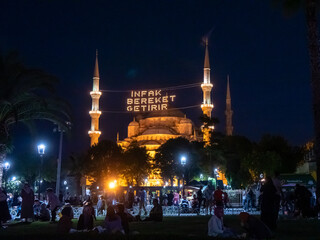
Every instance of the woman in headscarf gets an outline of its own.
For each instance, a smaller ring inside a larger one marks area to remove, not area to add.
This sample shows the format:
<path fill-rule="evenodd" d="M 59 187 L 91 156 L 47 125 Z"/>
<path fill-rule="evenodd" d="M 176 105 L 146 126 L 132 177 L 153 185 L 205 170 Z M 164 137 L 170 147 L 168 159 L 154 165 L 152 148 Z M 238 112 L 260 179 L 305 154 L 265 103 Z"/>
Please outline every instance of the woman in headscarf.
<path fill-rule="evenodd" d="M 2 228 L 2 224 L 11 219 L 11 216 L 9 212 L 7 201 L 7 195 L 5 191 L 0 187 L 0 228 Z"/>
<path fill-rule="evenodd" d="M 84 208 L 83 206 L 83 211 L 79 218 L 77 226 L 77 230 L 92 230 L 94 226 L 94 220 L 96 220 L 95 213 L 95 211 L 92 205 L 92 203 L 91 201 L 87 201 L 85 204 Z"/>
<path fill-rule="evenodd" d="M 104 222 L 105 232 L 111 234 L 119 232 L 124 233 L 123 227 L 122 226 L 121 217 L 116 214 L 113 206 L 109 206 L 107 209 L 107 214 Z"/>
<path fill-rule="evenodd" d="M 32 189 L 30 187 L 28 183 L 25 183 L 23 188 L 21 191 L 22 202 L 21 209 L 21 219 L 25 219 L 25 222 L 28 222 L 28 219 L 32 219 L 30 220 L 32 221 L 34 217 L 33 207 L 34 203 L 34 193 Z"/>

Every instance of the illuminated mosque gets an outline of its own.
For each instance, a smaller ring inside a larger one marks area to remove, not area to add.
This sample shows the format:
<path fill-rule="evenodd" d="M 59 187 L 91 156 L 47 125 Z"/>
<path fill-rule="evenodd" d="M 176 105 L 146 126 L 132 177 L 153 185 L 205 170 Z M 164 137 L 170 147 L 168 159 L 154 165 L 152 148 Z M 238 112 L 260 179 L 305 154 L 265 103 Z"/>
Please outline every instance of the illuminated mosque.
<path fill-rule="evenodd" d="M 156 149 L 168 140 L 171 139 L 181 137 L 188 139 L 190 141 L 203 141 L 209 143 L 210 133 L 213 129 L 213 125 L 211 128 L 202 128 L 199 133 L 193 122 L 189 119 L 178 109 L 166 109 L 159 111 L 152 111 L 137 115 L 128 126 L 128 137 L 120 141 L 117 135 L 117 142 L 124 150 L 129 146 L 131 142 L 136 141 L 141 146 L 146 148 L 151 157 L 154 157 Z M 99 109 L 99 100 L 101 96 L 101 92 L 99 89 L 99 79 L 98 54 L 96 54 L 93 81 L 93 89 L 90 93 L 92 100 L 92 108 L 89 113 L 91 117 L 91 128 L 88 133 L 91 139 L 91 146 L 98 143 L 98 139 L 101 134 L 99 130 L 99 119 L 101 112 Z M 204 77 L 201 86 L 203 93 L 203 100 L 201 107 L 203 114 L 211 118 L 211 114 L 214 107 L 211 100 L 211 92 L 213 85 L 210 81 L 210 67 L 209 58 L 208 41 L 206 41 L 204 64 Z M 232 135 L 233 128 L 232 123 L 232 115 L 230 90 L 228 77 L 227 85 L 226 102 L 226 109 L 225 113 L 226 117 L 226 135 Z M 159 174 L 151 174 L 148 178 L 148 183 L 145 183 L 146 186 L 163 186 L 164 184 L 160 178 Z"/>

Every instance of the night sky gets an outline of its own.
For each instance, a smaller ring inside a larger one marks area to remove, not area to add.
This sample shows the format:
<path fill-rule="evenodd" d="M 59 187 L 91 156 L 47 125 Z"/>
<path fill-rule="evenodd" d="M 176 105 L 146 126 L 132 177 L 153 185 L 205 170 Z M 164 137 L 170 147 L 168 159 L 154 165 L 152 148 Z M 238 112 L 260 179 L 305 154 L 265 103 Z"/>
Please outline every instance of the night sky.
<path fill-rule="evenodd" d="M 312 115 L 309 66 L 306 33 L 304 17 L 302 12 L 290 17 L 285 17 L 280 9 L 274 8 L 269 1 L 254 0 L 246 1 L 232 0 L 184 1 L 162 0 L 156 1 L 116 0 L 112 1 L 96 0 L 85 1 L 47 0 L 29 1 L 1 0 L 0 5 L 0 49 L 3 54 L 11 50 L 18 51 L 25 64 L 31 67 L 44 69 L 61 80 L 58 91 L 59 95 L 67 99 L 73 107 L 74 121 L 72 132 L 65 143 L 64 157 L 72 152 L 85 151 L 89 145 L 88 131 L 90 127 L 90 119 L 88 113 L 91 107 L 91 99 L 89 93 L 92 87 L 92 78 L 95 54 L 95 50 L 99 49 L 100 89 L 149 89 L 201 82 L 203 78 L 204 47 L 202 41 L 203 36 L 211 32 L 209 44 L 211 71 L 211 81 L 214 85 L 212 99 L 215 106 L 213 116 L 218 117 L 221 122 L 217 129 L 224 132 L 224 119 L 226 84 L 226 75 L 230 75 L 234 130 L 234 134 L 244 135 L 256 141 L 265 133 L 282 135 L 294 144 L 302 144 L 312 138 Z M 13 127 L 15 151 L 35 148 L 36 142 L 43 141 L 47 143 L 49 152 L 58 152 L 58 135 L 52 132 L 53 125 L 40 123 L 36 134 L 32 136 L 22 127 Z M 103 113 L 100 119 L 100 126 L 103 138 L 115 140 L 118 130 L 122 139 L 126 136 L 128 123 L 132 120 L 132 115 Z M 107 110 L 125 111 L 125 93 L 103 93 L 100 107 L 102 111 Z M 184 91 L 176 91 L 177 98 L 176 107 L 201 104 L 202 92 L 200 87 Z M 198 119 L 201 112 L 200 108 L 185 111 L 188 117 L 199 125 Z"/>

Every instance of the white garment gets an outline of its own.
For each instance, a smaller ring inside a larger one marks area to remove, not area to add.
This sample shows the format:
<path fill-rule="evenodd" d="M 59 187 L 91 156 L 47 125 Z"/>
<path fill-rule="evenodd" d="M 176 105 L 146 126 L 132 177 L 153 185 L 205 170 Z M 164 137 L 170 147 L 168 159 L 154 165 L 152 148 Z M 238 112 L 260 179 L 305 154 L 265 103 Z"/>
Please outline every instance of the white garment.
<path fill-rule="evenodd" d="M 208 236 L 211 236 L 216 237 L 218 235 L 223 233 L 223 224 L 221 220 L 215 215 L 213 215 L 210 219 L 208 223 Z"/>

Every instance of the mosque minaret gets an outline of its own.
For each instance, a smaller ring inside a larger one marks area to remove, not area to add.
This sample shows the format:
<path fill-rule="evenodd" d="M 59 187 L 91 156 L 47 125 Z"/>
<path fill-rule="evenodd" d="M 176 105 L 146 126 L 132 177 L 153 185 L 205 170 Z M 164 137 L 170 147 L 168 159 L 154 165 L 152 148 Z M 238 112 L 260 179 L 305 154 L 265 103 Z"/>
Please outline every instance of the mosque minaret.
<path fill-rule="evenodd" d="M 213 85 L 210 81 L 210 68 L 209 57 L 208 42 L 208 38 L 206 38 L 205 54 L 204 65 L 204 77 L 203 82 L 201 86 L 203 93 L 203 102 L 201 105 L 201 107 L 203 114 L 211 118 L 211 113 L 214 106 L 213 105 L 211 101 L 211 92 Z M 210 138 L 210 133 L 211 129 L 203 129 L 203 138 L 204 142 L 209 142 Z"/>
<path fill-rule="evenodd" d="M 231 106 L 231 96 L 230 91 L 229 74 L 227 77 L 227 84 L 226 101 L 226 109 L 225 113 L 226 117 L 226 135 L 228 136 L 232 136 L 233 132 L 232 119 L 233 112 Z"/>
<path fill-rule="evenodd" d="M 90 145 L 92 146 L 98 143 L 99 136 L 101 135 L 101 131 L 99 131 L 99 120 L 101 113 L 101 111 L 99 111 L 99 100 L 101 96 L 101 93 L 99 89 L 99 83 L 100 77 L 99 77 L 98 56 L 98 51 L 96 51 L 96 57 L 94 70 L 93 79 L 93 89 L 90 93 L 92 100 L 92 108 L 89 112 L 91 119 L 91 128 L 89 132 L 88 130 L 88 133 L 91 139 L 91 141 Z"/>

